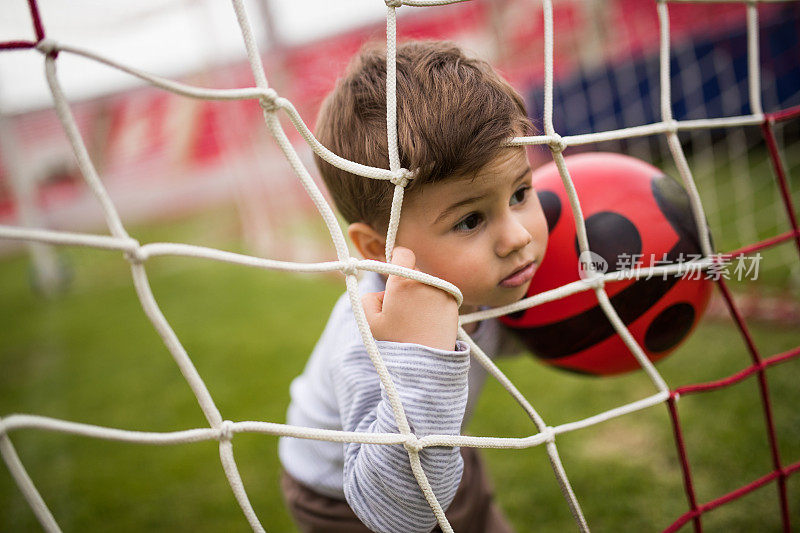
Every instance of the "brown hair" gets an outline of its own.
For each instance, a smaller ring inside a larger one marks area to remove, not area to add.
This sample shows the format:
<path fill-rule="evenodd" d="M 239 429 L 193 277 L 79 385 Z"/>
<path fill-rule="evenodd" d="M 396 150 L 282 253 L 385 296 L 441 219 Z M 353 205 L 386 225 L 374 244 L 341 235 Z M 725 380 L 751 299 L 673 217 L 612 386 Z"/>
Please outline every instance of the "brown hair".
<path fill-rule="evenodd" d="M 467 176 L 478 171 L 497 156 L 508 138 L 528 134 L 533 130 L 521 96 L 484 61 L 466 56 L 456 44 L 446 42 L 414 41 L 397 46 L 397 122 L 400 163 L 403 167 L 418 173 L 407 188 L 410 195 L 425 185 L 456 176 Z M 386 121 L 386 59 L 384 50 L 372 45 L 364 48 L 352 61 L 345 75 L 323 102 L 318 118 L 315 134 L 322 144 L 341 157 L 374 167 L 388 168 Z M 361 221 L 383 231 L 388 224 L 393 186 L 390 182 L 356 176 L 331 165 L 315 155 L 317 165 L 337 207 L 348 223 Z"/>

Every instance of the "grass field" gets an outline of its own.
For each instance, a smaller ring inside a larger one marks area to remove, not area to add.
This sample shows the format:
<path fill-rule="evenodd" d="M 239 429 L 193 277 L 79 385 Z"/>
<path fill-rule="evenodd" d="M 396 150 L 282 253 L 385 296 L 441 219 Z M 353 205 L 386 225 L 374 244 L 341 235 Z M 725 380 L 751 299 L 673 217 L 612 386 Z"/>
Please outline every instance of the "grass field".
<path fill-rule="evenodd" d="M 203 427 L 206 423 L 185 381 L 141 309 L 134 292 L 127 263 L 116 253 L 72 248 L 63 252 L 75 275 L 69 293 L 47 302 L 28 289 L 28 259 L 20 257 L 0 262 L 0 414 L 29 413 L 124 429 L 164 431 Z M 318 277 L 280 274 L 192 259 L 159 258 L 146 263 L 156 299 L 199 370 L 225 419 L 284 421 L 290 380 L 299 372 L 344 284 L 341 276 Z M 57 520 L 65 531 L 249 531 L 224 477 L 215 442 L 163 447 L 122 444 L 28 429 L 10 435 L 21 458 Z M 663 528 L 688 509 L 666 408 L 661 405 L 558 438 L 558 446 L 567 472 L 593 531 L 655 531 Z M 700 502 L 713 499 L 772 470 L 755 379 L 750 379 L 729 389 L 682 398 L 679 408 Z M 593 379 L 556 371 L 525 356 L 502 361 L 500 365 L 551 425 L 577 420 L 654 393 L 654 388 L 641 372 L 615 378 Z M 520 532 L 572 530 L 574 526 L 542 448 L 519 451 L 485 450 L 501 504 Z M 682 348 L 657 366 L 671 386 L 721 378 L 747 365 L 749 359 L 739 335 L 730 323 L 705 322 Z M 294 531 L 278 491 L 277 437 L 243 434 L 233 440 L 237 461 L 254 508 L 269 532 Z M 800 460 L 800 361 L 795 360 L 770 369 L 768 373 L 784 464 Z M 703 519 L 707 531 L 779 531 L 777 488 L 771 483 L 741 500 L 711 512 Z M 132 232 L 142 242 L 169 240 L 235 249 L 235 218 L 223 210 L 191 221 L 146 228 Z M 536 432 L 530 421 L 497 383 L 488 382 L 468 432 L 479 436 L 524 436 Z M 37 523 L 6 469 L 0 475 L 0 531 L 36 531 Z M 797 346 L 800 336 L 796 330 L 752 324 L 758 346 L 766 356 Z M 789 481 L 793 523 L 800 524 L 800 475 Z"/>

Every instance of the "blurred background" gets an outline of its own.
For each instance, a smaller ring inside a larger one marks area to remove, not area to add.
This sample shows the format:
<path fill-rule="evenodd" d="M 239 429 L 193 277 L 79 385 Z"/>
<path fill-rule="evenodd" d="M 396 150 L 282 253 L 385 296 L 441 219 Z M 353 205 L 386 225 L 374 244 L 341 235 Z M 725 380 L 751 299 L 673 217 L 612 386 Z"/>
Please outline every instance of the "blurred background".
<path fill-rule="evenodd" d="M 283 260 L 314 261 L 336 258 L 319 215 L 266 130 L 258 103 L 197 101 L 155 89 L 113 69 L 66 53 L 57 60 L 59 76 L 93 161 L 132 236 L 142 241 L 186 242 Z M 0 241 L 0 415 L 25 412 L 129 429 L 167 431 L 205 425 L 193 398 L 135 299 L 126 263 L 114 253 Z M 227 418 L 284 421 L 290 379 L 300 371 L 342 286 L 341 277 L 281 275 L 177 258 L 149 260 L 148 271 L 159 302 Z M 243 530 L 247 527 L 222 477 L 213 442 L 165 450 L 28 431 L 11 435 L 35 481 L 64 529 L 144 529 Z M 655 3 L 641 0 L 555 0 L 555 128 L 562 136 L 609 130 L 659 121 L 658 28 Z M 39 1 L 47 36 L 150 72 L 196 86 L 226 88 L 254 86 L 231 5 L 214 0 Z M 84 183 L 52 105 L 40 53 L 29 51 L 0 52 L 0 224 L 106 234 L 101 209 Z M 666 413 L 656 408 L 564 438 L 559 445 L 591 526 L 600 531 L 662 529 L 687 509 Z M 291 100 L 312 130 L 319 104 L 356 51 L 367 41 L 385 41 L 385 4 L 379 0 L 247 0 L 270 86 Z M 790 230 L 759 126 L 684 132 L 681 136 L 720 253 Z M 672 109 L 677 120 L 749 114 L 744 4 L 670 4 Z M 398 9 L 398 38 L 450 39 L 492 63 L 525 97 L 533 122 L 541 128 L 543 105 L 543 23 L 540 1 L 475 0 L 452 6 Z M 754 386 L 738 393 L 713 393 L 709 403 L 681 403 L 693 456 L 705 466 L 698 475 L 701 495 L 711 499 L 765 473 L 770 465 Z M 791 241 L 763 252 L 758 280 L 730 281 L 764 356 L 797 347 L 800 327 L 800 262 Z M 649 394 L 649 382 L 639 374 L 596 380 L 565 374 L 524 359 L 502 367 L 552 424 L 574 420 Z M 488 453 L 502 502 L 520 531 L 559 531 L 572 526 L 542 450 Z M 765 112 L 800 105 L 800 2 L 759 4 L 762 96 Z M 747 352 L 716 294 L 705 322 L 685 346 L 658 367 L 673 385 L 723 377 L 748 364 Z M 275 438 L 243 435 L 234 442 L 245 482 L 257 512 L 269 531 L 292 531 L 278 494 Z M 470 430 L 477 435 L 527 435 L 530 425 L 496 385 L 490 385 Z M 773 391 L 787 462 L 798 459 L 797 362 L 778 367 Z M 744 530 L 778 524 L 776 495 L 771 485 L 758 498 L 709 515 L 709 528 Z M 644 159 L 677 176 L 664 139 L 656 136 L 567 149 L 620 151 Z M 0 531 L 36 528 L 34 519 L 7 472 L 0 475 Z M 800 123 L 794 119 L 774 126 L 796 207 L 800 198 Z M 4 4 L 0 40 L 34 39 L 27 1 L 11 0 Z M 286 132 L 316 180 L 311 151 L 285 119 Z M 550 161 L 549 149 L 531 148 L 534 164 Z"/>
<path fill-rule="evenodd" d="M 236 209 L 242 237 L 253 252 L 271 257 L 302 260 L 330 257 L 331 250 L 312 229 L 315 210 L 269 137 L 255 102 L 218 103 L 184 98 L 150 87 L 112 68 L 66 54 L 59 62 L 60 77 L 97 168 L 126 221 L 134 222 L 179 216 L 226 204 Z M 659 119 L 658 30 L 653 4 L 620 0 L 610 2 L 560 0 L 555 3 L 556 129 L 564 136 L 652 123 Z M 42 1 L 42 13 L 52 38 L 94 50 L 117 61 L 194 85 L 221 88 L 253 85 L 235 18 L 226 2 L 176 0 L 168 2 L 147 1 L 123 8 L 87 1 L 68 6 Z M 23 209 L 41 226 L 88 231 L 102 227 L 100 211 L 84 186 L 54 113 L 37 51 L 5 53 L 0 58 L 0 111 L 7 144 L 0 165 L 0 223 L 14 224 Z M 269 83 L 295 104 L 307 124 L 313 127 L 318 107 L 353 53 L 366 41 L 384 39 L 385 8 L 379 1 L 346 2 L 253 0 L 247 4 L 260 42 Z M 682 135 L 721 252 L 787 229 L 777 190 L 773 185 L 759 127 L 687 132 Z M 673 111 L 677 120 L 749 114 L 744 6 L 734 4 L 680 5 L 671 6 Z M 538 2 L 518 0 L 487 0 L 429 9 L 400 9 L 400 38 L 452 39 L 494 64 L 526 98 L 532 119 L 540 126 L 543 109 L 542 19 Z M 799 7 L 793 3 L 760 5 L 762 96 L 766 112 L 800 104 L 800 67 L 797 60 Z M 574 149 L 624 151 L 663 167 L 674 175 L 662 137 L 654 136 Z M 800 267 L 789 245 L 762 266 L 793 297 L 800 295 Z M 14 1 L 0 25 L 5 38 L 31 37 L 26 2 Z M 797 122 L 777 126 L 787 168 L 797 166 Z M 288 131 L 305 161 L 310 162 L 310 150 L 290 126 Z M 19 249 L 19 244 L 3 240 L 0 254 Z M 547 150 L 532 150 L 533 158 L 547 161 Z"/>

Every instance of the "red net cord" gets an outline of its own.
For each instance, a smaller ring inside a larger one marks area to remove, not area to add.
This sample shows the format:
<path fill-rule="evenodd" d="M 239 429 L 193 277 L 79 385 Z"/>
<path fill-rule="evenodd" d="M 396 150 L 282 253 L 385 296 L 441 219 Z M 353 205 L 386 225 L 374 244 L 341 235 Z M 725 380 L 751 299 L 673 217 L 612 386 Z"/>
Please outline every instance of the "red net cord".
<path fill-rule="evenodd" d="M 12 41 L 0 42 L 0 50 L 26 49 L 30 49 L 34 47 L 35 43 L 31 41 L 24 41 Z"/>
<path fill-rule="evenodd" d="M 778 472 L 772 472 L 756 480 L 729 493 L 696 508 L 684 514 L 664 531 L 664 533 L 674 532 L 678 530 L 690 520 L 695 520 L 703 513 L 708 512 L 724 504 L 728 503 L 748 494 L 781 476 L 786 477 L 800 470 L 800 460 Z"/>
<path fill-rule="evenodd" d="M 38 6 L 36 0 L 28 0 L 29 7 L 34 27 L 35 34 L 37 39 L 37 42 L 45 38 L 45 32 L 40 15 Z"/>
<path fill-rule="evenodd" d="M 691 511 L 685 514 L 666 531 L 673 531 L 679 529 L 690 517 L 694 523 L 694 529 L 698 532 L 702 532 L 702 526 L 694 489 L 691 476 L 691 471 L 687 455 L 681 427 L 678 417 L 675 392 L 673 390 L 667 402 L 674 435 L 683 475 L 684 486 Z M 677 525 L 679 521 L 681 525 Z"/>
<path fill-rule="evenodd" d="M 800 236 L 800 231 L 789 231 L 774 237 L 760 241 L 757 243 L 743 247 L 733 251 L 721 254 L 719 256 L 723 259 L 729 260 L 737 256 L 749 254 L 777 245 L 789 240 L 796 239 Z"/>
<path fill-rule="evenodd" d="M 782 467 L 765 369 L 771 366 L 800 357 L 800 346 L 766 359 L 762 358 L 742 315 L 735 304 L 730 291 L 721 277 L 717 282 L 730 313 L 742 336 L 752 360 L 752 365 L 726 378 L 716 381 L 685 386 L 675 389 L 667 401 L 690 510 L 663 531 L 668 532 L 677 531 L 692 519 L 695 531 L 702 532 L 701 515 L 724 504 L 735 500 L 772 481 L 777 482 L 783 529 L 788 533 L 791 529 L 786 482 L 788 476 L 800 469 L 800 461 L 787 467 Z M 697 504 L 688 457 L 675 400 L 683 395 L 710 391 L 730 386 L 753 375 L 757 376 L 773 468 L 772 472 L 723 496 L 702 505 Z M 773 123 L 800 117 L 800 105 L 788 109 L 766 114 L 762 129 L 778 185 L 791 227 L 790 231 L 722 255 L 728 257 L 750 253 L 774 246 L 793 239 L 800 253 L 800 232 L 786 176 L 773 130 Z"/>
<path fill-rule="evenodd" d="M 45 38 L 45 33 L 44 28 L 36 0 L 28 0 L 29 11 L 30 11 L 34 32 L 36 37 L 36 41 L 20 40 L 0 42 L 0 50 L 30 49 L 35 47 L 37 42 Z"/>
<path fill-rule="evenodd" d="M 780 192 L 792 229 L 795 233 L 795 244 L 800 254 L 800 232 L 798 232 L 798 223 L 791 197 L 785 171 L 781 161 L 779 151 L 773 130 L 773 126 L 776 121 L 788 120 L 800 116 L 800 105 L 792 108 L 774 113 L 767 114 L 765 120 L 762 124 L 762 130 L 770 155 L 775 175 L 778 182 Z"/>

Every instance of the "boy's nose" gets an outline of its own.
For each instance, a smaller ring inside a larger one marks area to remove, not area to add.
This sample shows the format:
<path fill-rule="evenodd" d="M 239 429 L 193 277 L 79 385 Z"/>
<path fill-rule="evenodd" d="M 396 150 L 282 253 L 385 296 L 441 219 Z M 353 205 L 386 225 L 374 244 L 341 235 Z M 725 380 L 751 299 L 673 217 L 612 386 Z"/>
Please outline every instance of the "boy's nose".
<path fill-rule="evenodd" d="M 531 234 L 523 224 L 514 215 L 509 215 L 502 226 L 499 236 L 496 242 L 496 252 L 499 257 L 505 257 L 514 252 L 523 248 L 529 244 L 532 240 Z"/>

